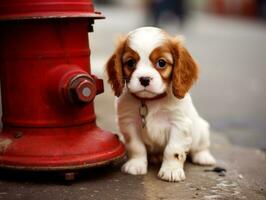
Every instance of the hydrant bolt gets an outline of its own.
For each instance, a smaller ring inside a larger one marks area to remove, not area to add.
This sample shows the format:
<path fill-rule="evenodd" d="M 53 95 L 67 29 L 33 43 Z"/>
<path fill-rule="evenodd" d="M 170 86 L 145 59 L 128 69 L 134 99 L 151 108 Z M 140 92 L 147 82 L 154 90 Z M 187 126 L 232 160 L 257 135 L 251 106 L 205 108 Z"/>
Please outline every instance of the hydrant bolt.
<path fill-rule="evenodd" d="M 96 86 L 94 81 L 93 78 L 87 75 L 78 75 L 71 80 L 67 90 L 68 90 L 68 95 L 67 95 L 71 103 L 78 104 L 84 103 L 88 103 L 92 101 L 96 95 Z"/>

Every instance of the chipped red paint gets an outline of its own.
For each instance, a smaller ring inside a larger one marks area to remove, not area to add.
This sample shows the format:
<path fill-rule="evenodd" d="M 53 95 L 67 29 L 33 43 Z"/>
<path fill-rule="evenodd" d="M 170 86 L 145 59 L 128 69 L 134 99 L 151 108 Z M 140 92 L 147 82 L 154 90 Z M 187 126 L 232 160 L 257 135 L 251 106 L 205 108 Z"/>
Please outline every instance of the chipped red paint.
<path fill-rule="evenodd" d="M 107 163 L 123 156 L 125 152 L 124 147 L 114 135 L 97 127 L 93 103 L 95 95 L 103 92 L 103 84 L 101 80 L 91 74 L 91 70 L 89 57 L 90 53 L 88 35 L 87 31 L 91 29 L 94 19 L 102 17 L 99 13 L 95 11 L 91 0 L 59 0 L 55 1 L 47 0 L 34 1 L 30 0 L 2 0 L 0 7 L 0 74 L 3 114 L 2 118 L 3 128 L 0 134 L 0 141 L 11 141 L 0 154 L 0 166 L 25 169 L 38 169 L 43 170 L 83 168 Z"/>

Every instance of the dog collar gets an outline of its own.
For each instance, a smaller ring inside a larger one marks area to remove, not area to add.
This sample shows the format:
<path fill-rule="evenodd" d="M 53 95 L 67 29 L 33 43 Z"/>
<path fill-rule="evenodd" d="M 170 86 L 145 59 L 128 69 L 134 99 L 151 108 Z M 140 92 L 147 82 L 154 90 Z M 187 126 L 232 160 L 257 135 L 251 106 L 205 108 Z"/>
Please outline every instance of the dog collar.
<path fill-rule="evenodd" d="M 141 101 L 142 102 L 156 100 L 163 98 L 168 95 L 167 94 L 165 91 L 164 93 L 163 93 L 151 98 L 145 98 L 139 97 L 133 93 L 131 93 L 132 95 L 133 96 L 137 99 Z"/>

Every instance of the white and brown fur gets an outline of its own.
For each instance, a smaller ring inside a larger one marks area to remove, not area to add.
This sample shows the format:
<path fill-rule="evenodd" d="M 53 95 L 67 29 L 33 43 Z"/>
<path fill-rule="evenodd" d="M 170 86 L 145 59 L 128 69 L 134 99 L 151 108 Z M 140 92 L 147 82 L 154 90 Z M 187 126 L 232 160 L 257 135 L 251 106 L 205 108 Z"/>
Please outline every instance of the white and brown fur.
<path fill-rule="evenodd" d="M 198 65 L 184 46 L 181 37 L 172 37 L 162 30 L 154 27 L 143 27 L 130 32 L 125 38 L 121 39 L 114 53 L 108 61 L 106 67 L 109 82 L 117 98 L 116 103 L 117 118 L 119 127 L 121 132 L 124 136 L 129 159 L 122 167 L 123 172 L 135 175 L 143 174 L 147 174 L 148 159 L 148 155 L 154 159 L 157 155 L 161 155 L 162 159 L 162 164 L 158 174 L 159 178 L 168 181 L 180 181 L 185 179 L 185 174 L 183 168 L 188 152 L 190 154 L 193 162 L 202 165 L 211 165 L 215 164 L 215 160 L 209 151 L 210 142 L 209 135 L 209 123 L 199 116 L 192 102 L 189 90 L 198 77 Z M 148 109 L 145 128 L 142 127 L 141 120 L 139 113 L 140 103 L 140 99 L 144 99 Z M 149 84 L 144 86 L 139 79 L 142 77 L 149 77 Z M 158 99 L 152 99 L 157 96 L 164 93 L 168 94 L 166 96 Z M 163 62 L 162 67 L 158 62 Z"/>

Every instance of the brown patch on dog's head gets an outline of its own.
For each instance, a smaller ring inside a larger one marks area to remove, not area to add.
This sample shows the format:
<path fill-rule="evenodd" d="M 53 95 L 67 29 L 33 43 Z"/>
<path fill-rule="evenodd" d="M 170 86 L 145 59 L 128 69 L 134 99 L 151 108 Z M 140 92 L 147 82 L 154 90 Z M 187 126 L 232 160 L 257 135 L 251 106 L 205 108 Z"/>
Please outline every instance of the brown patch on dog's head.
<path fill-rule="evenodd" d="M 108 81 L 110 84 L 115 94 L 115 95 L 119 97 L 122 93 L 125 84 L 125 80 L 127 83 L 130 79 L 131 75 L 135 69 L 136 64 L 139 60 L 139 55 L 128 46 L 126 38 L 120 38 L 120 39 L 117 46 L 115 51 L 111 57 L 109 59 L 106 65 L 106 69 L 108 77 Z"/>
<path fill-rule="evenodd" d="M 171 50 L 168 44 L 165 44 L 165 45 L 155 48 L 150 55 L 149 58 L 150 59 L 152 63 L 154 68 L 158 71 L 161 76 L 162 80 L 167 84 L 171 81 L 171 76 L 173 64 L 173 57 L 171 51 Z"/>
<path fill-rule="evenodd" d="M 132 74 L 136 68 L 136 65 L 140 58 L 138 54 L 128 46 L 126 45 L 124 52 L 122 56 L 122 62 L 124 78 L 127 81 L 125 82 L 129 82 Z"/>
<path fill-rule="evenodd" d="M 167 84 L 172 83 L 172 91 L 174 95 L 178 98 L 182 99 L 191 87 L 198 77 L 198 67 L 195 61 L 185 47 L 184 47 L 180 38 L 173 38 L 166 34 L 167 40 L 164 45 L 162 45 L 153 50 L 150 55 L 150 59 L 153 64 L 154 68 L 159 72 L 163 80 Z M 160 67 L 160 62 L 164 64 Z"/>

